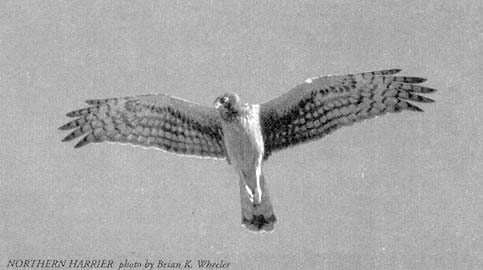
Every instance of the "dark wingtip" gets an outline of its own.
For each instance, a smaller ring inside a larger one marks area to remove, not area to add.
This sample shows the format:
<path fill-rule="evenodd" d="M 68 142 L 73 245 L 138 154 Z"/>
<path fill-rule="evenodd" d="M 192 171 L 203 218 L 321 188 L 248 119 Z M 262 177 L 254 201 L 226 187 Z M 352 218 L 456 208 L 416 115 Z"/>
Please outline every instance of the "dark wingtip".
<path fill-rule="evenodd" d="M 405 81 L 404 82 L 408 83 L 417 84 L 422 83 L 428 80 L 426 78 L 416 77 L 405 77 Z"/>
<path fill-rule="evenodd" d="M 111 99 L 87 99 L 89 100 L 84 100 L 87 104 L 92 105 L 100 105 L 105 103 L 109 101 Z"/>
<path fill-rule="evenodd" d="M 73 139 L 75 138 L 70 134 L 68 135 L 62 139 L 62 142 L 68 142 L 72 140 Z"/>
<path fill-rule="evenodd" d="M 88 141 L 84 139 L 80 140 L 74 147 L 76 149 L 81 147 L 89 143 L 90 142 L 86 142 Z"/>
<path fill-rule="evenodd" d="M 65 115 L 68 117 L 74 117 L 78 116 L 78 115 L 77 111 L 73 111 L 68 113 Z"/>
<path fill-rule="evenodd" d="M 414 105 L 410 103 L 407 103 L 408 108 L 406 109 L 413 111 L 420 112 L 424 112 L 424 110 L 419 107 Z"/>
<path fill-rule="evenodd" d="M 415 86 L 418 87 L 418 91 L 416 92 L 423 93 L 432 93 L 437 91 L 437 90 L 433 88 L 425 87 Z"/>
<path fill-rule="evenodd" d="M 413 100 L 418 102 L 427 103 L 433 103 L 436 101 L 434 100 L 433 99 L 418 95 L 413 95 L 414 99 Z"/>
<path fill-rule="evenodd" d="M 68 130 L 73 128 L 70 123 L 71 122 L 67 123 L 59 127 L 58 130 Z"/>
<path fill-rule="evenodd" d="M 394 68 L 396 69 L 390 69 L 381 71 L 382 74 L 385 75 L 390 75 L 398 73 L 402 71 L 402 69 Z"/>
<path fill-rule="evenodd" d="M 95 105 L 99 104 L 99 101 L 95 99 L 87 99 L 89 100 L 84 100 L 85 102 L 86 103 L 90 105 Z"/>
<path fill-rule="evenodd" d="M 427 81 L 427 78 L 418 77 L 414 78 L 417 79 L 414 81 L 418 81 L 413 83 L 422 83 Z"/>

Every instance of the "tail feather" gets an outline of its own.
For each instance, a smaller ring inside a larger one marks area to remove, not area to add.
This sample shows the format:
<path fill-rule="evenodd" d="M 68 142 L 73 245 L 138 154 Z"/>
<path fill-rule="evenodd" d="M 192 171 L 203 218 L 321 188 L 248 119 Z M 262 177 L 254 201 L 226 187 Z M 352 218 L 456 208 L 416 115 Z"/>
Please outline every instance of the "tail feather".
<path fill-rule="evenodd" d="M 262 231 L 270 232 L 274 230 L 274 226 L 277 220 L 276 216 L 275 216 L 268 192 L 265 185 L 265 180 L 262 174 L 260 181 L 260 183 L 262 194 L 260 202 L 250 200 L 250 196 L 247 191 L 244 181 L 241 178 L 240 185 L 241 208 L 242 218 L 242 225 L 251 231 L 258 232 L 264 232 Z"/>

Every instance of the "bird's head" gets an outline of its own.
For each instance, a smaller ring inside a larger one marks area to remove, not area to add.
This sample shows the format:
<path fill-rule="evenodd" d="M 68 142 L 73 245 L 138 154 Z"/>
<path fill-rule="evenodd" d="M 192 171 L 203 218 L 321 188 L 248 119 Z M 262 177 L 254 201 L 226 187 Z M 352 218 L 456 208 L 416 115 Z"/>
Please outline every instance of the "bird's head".
<path fill-rule="evenodd" d="M 216 98 L 214 104 L 214 108 L 218 111 L 220 112 L 221 116 L 224 120 L 229 120 L 238 115 L 239 111 L 239 98 L 237 94 L 233 93 L 226 93 Z"/>

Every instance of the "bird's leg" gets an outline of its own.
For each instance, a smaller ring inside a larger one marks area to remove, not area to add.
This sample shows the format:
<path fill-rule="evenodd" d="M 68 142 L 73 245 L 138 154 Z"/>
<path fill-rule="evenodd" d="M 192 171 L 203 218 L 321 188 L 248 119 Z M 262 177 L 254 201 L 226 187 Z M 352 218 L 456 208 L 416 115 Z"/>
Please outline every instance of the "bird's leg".
<path fill-rule="evenodd" d="M 247 186 L 249 185 L 243 184 L 241 185 L 244 186 L 247 192 L 249 200 L 253 203 L 254 201 L 254 195 L 251 188 L 249 187 Z"/>
<path fill-rule="evenodd" d="M 255 205 L 259 205 L 261 203 L 262 199 L 264 186 L 264 182 L 262 181 L 261 180 L 260 174 L 255 171 L 254 173 L 252 169 L 252 171 L 246 172 L 241 171 L 240 174 L 240 185 L 244 187 L 248 196 L 249 200 Z"/>

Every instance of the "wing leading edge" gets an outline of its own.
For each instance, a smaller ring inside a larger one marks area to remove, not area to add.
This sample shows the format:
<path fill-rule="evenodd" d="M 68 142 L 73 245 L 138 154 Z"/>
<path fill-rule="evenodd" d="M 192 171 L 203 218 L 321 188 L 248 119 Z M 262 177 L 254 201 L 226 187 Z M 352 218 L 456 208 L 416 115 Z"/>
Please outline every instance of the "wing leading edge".
<path fill-rule="evenodd" d="M 58 128 L 62 130 L 76 129 L 62 140 L 69 141 L 85 135 L 75 146 L 77 148 L 93 142 L 115 142 L 152 147 L 178 154 L 202 157 L 221 158 L 226 157 L 220 118 L 215 109 L 163 94 L 117 98 L 86 100 L 90 107 L 70 112 L 66 116 L 78 118 Z"/>
<path fill-rule="evenodd" d="M 419 77 L 392 76 L 401 71 L 399 69 L 386 70 L 344 75 L 333 75 L 309 79 L 282 95 L 265 103 L 260 106 L 260 119 L 265 146 L 265 160 L 273 152 L 292 146 L 320 138 L 326 135 L 340 127 L 345 126 L 389 112 L 396 112 L 407 110 L 422 112 L 423 110 L 410 102 L 420 102 L 424 103 L 433 102 L 433 100 L 420 95 L 434 92 L 436 89 L 416 85 L 427 80 Z"/>

